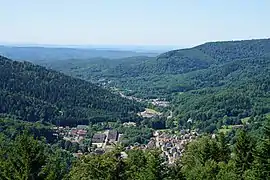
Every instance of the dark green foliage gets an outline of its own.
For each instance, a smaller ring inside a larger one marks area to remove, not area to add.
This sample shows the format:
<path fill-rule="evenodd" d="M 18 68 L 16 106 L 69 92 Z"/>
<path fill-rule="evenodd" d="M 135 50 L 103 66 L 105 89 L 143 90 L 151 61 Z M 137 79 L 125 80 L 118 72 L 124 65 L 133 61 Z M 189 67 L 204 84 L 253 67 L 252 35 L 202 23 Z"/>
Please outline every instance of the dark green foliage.
<path fill-rule="evenodd" d="M 179 117 L 186 121 L 189 117 L 198 122 L 197 127 L 203 129 L 209 127 L 213 124 L 228 125 L 241 124 L 240 119 L 251 116 L 254 116 L 270 112 L 269 96 L 270 80 L 270 58 L 264 59 L 258 59 L 255 62 L 254 58 L 252 61 L 247 60 L 237 61 L 238 64 L 244 67 L 239 70 L 230 73 L 230 75 L 225 76 L 221 74 L 223 67 L 210 69 L 199 72 L 197 75 L 189 77 L 194 84 L 195 88 L 197 85 L 197 90 L 190 91 L 179 95 L 174 99 L 173 104 L 177 105 L 175 109 L 178 113 Z M 212 129 L 204 129 L 211 132 L 220 126 Z M 224 122 L 223 119 L 224 116 L 228 117 Z"/>
<path fill-rule="evenodd" d="M 141 124 L 153 129 L 157 130 L 160 129 L 165 129 L 166 127 L 166 119 L 163 117 L 153 117 L 155 118 L 147 119 L 143 120 L 141 123 Z"/>
<path fill-rule="evenodd" d="M 263 133 L 263 138 L 261 143 L 260 146 L 258 156 L 259 154 L 259 162 L 262 168 L 261 170 L 262 172 L 262 176 L 266 177 L 270 177 L 270 118 L 268 118 L 264 126 Z"/>
<path fill-rule="evenodd" d="M 39 179 L 39 174 L 38 174 L 41 170 L 46 161 L 46 158 L 44 154 L 44 145 L 33 139 L 33 137 L 29 137 L 27 134 L 23 134 L 16 137 L 15 141 L 1 147 L 1 152 L 0 158 L 1 157 L 0 163 L 1 161 L 0 170 L 1 174 L 0 175 L 1 179 Z"/>
<path fill-rule="evenodd" d="M 4 118 L 0 118 L 0 133 L 10 138 L 11 139 L 15 139 L 15 137 L 25 131 L 30 133 L 36 138 L 40 139 L 44 137 L 48 143 L 52 143 L 56 141 L 56 137 L 54 136 L 53 135 L 54 132 L 53 131 L 49 125 L 45 125 L 41 123 L 37 122 L 38 123 L 26 122 L 20 121 L 13 119 Z"/>
<path fill-rule="evenodd" d="M 220 133 L 218 137 L 217 138 L 217 145 L 219 150 L 218 153 L 219 153 L 218 157 L 218 161 L 228 162 L 228 161 L 230 158 L 230 153 L 229 144 L 224 134 L 225 133 Z"/>
<path fill-rule="evenodd" d="M 85 156 L 80 159 L 76 162 L 71 170 L 69 175 L 69 179 L 73 180 L 82 179 L 91 179 L 96 180 L 100 179 L 113 180 L 145 180 L 143 179 L 152 180 L 159 180 L 164 179 L 169 176 L 165 164 L 163 164 L 164 160 L 160 157 L 160 153 L 156 151 L 148 151 L 144 152 L 140 150 L 136 150 L 128 152 L 128 157 L 125 159 L 121 158 L 121 155 L 119 151 L 115 151 L 101 155 L 91 155 Z"/>
<path fill-rule="evenodd" d="M 180 160 L 177 160 L 174 165 L 170 166 L 167 170 L 167 177 L 163 178 L 166 180 L 184 180 L 186 179 L 182 171 L 182 167 L 183 165 Z"/>
<path fill-rule="evenodd" d="M 40 176 L 43 178 L 41 179 L 50 180 L 61 180 L 66 176 L 70 169 L 71 165 L 73 161 L 73 157 L 71 157 L 68 153 L 58 149 L 55 149 L 53 153 L 49 151 L 48 154 L 46 152 L 47 157 L 45 166 L 43 166 L 42 171 L 41 169 Z"/>
<path fill-rule="evenodd" d="M 269 39 L 260 39 L 256 40 L 252 40 L 234 41 L 222 42 L 206 43 L 202 45 L 195 47 L 198 49 L 211 57 L 213 57 L 216 61 L 220 62 L 233 60 L 236 59 L 240 59 L 250 57 L 258 57 L 262 56 L 269 55 L 270 49 L 270 44 Z"/>
<path fill-rule="evenodd" d="M 267 179 L 267 177 L 270 177 L 270 118 L 269 118 L 265 120 L 265 124 L 264 124 L 262 132 L 262 136 L 259 140 L 257 144 L 257 147 L 254 155 L 255 161 L 255 163 L 253 167 L 254 174 L 258 176 L 262 179 Z"/>
<path fill-rule="evenodd" d="M 183 168 L 184 172 L 187 171 L 188 173 L 192 173 L 192 171 L 191 171 L 195 166 L 196 165 L 203 165 L 207 162 L 212 160 L 217 161 L 220 159 L 224 159 L 219 156 L 219 152 L 220 153 L 217 142 L 213 140 L 209 137 L 203 137 L 200 141 L 196 141 L 188 145 L 185 155 L 182 160 L 183 165 L 184 164 Z"/>
<path fill-rule="evenodd" d="M 77 160 L 77 161 L 72 168 L 69 175 L 69 179 L 74 180 L 80 179 L 99 180 L 118 180 L 125 179 L 124 176 L 124 170 L 121 164 L 123 163 L 121 158 L 119 152 L 111 152 L 113 153 L 108 153 L 104 155 L 96 155 L 84 156 L 81 158 Z"/>
<path fill-rule="evenodd" d="M 241 176 L 243 175 L 246 170 L 251 169 L 252 164 L 254 159 L 253 149 L 254 147 L 254 143 L 248 134 L 244 130 L 240 130 L 242 131 L 239 131 L 234 149 L 234 158 L 236 169 L 236 173 Z"/>
<path fill-rule="evenodd" d="M 3 57 L 0 57 L 0 105 L 1 103 L 0 113 L 5 113 L 15 115 L 23 120 L 30 121 L 40 121 L 51 122 L 58 125 L 88 124 L 91 121 L 96 122 L 116 119 L 120 118 L 124 121 L 135 116 L 134 114 L 140 109 L 138 104 L 115 95 L 104 89 L 85 81 L 73 78 L 54 71 L 46 70 L 45 68 L 25 62 L 20 62 L 12 61 Z"/>
<path fill-rule="evenodd" d="M 123 144 L 124 145 L 128 145 L 136 143 L 144 144 L 148 143 L 149 140 L 152 136 L 153 130 L 142 126 L 138 126 L 140 127 L 119 127 L 118 129 L 119 133 L 123 133 L 122 139 L 121 140 Z"/>
<path fill-rule="evenodd" d="M 15 140 L 10 140 L 9 137 L 0 134 L 0 180 L 14 180 L 43 179 L 50 180 L 52 179 L 59 180 L 63 178 L 69 170 L 70 165 L 72 160 L 70 156 L 64 152 L 62 152 L 59 150 L 52 150 L 42 142 L 35 139 L 27 133 L 23 133 L 16 136 Z"/>
<path fill-rule="evenodd" d="M 253 180 L 262 179 L 269 179 L 269 174 L 270 170 L 269 165 L 269 153 L 270 146 L 266 144 L 268 144 L 269 138 L 267 135 L 267 129 L 269 125 L 266 123 L 263 127 L 265 133 L 261 134 L 258 130 L 255 137 L 251 136 L 252 132 L 248 132 L 243 129 L 237 131 L 235 144 L 227 144 L 227 140 L 228 136 L 224 136 L 224 134 L 220 134 L 215 138 L 204 137 L 197 140 L 189 144 L 187 148 L 181 161 L 182 166 L 181 170 L 187 179 L 212 179 L 235 180 L 242 179 L 246 180 L 255 179 Z M 259 138 L 263 134 L 263 141 Z M 257 147 L 255 152 L 255 145 L 257 141 Z"/>

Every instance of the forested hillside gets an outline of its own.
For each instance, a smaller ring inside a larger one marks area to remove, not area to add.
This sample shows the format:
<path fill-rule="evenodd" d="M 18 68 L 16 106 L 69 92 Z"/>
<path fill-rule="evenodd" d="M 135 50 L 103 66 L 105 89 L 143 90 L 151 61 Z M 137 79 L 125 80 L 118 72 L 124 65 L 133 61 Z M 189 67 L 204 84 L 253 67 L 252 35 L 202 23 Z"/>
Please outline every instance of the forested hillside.
<path fill-rule="evenodd" d="M 57 72 L 26 62 L 21 62 L 13 61 L 4 57 L 0 56 L 0 105 L 1 103 L 0 113 L 13 115 L 20 119 L 27 121 L 44 121 L 62 125 L 87 124 L 91 121 L 117 120 L 118 118 L 125 122 L 125 119 L 132 120 L 132 118 L 136 118 L 134 114 L 140 109 L 140 105 L 134 102 L 127 100 L 109 92 L 109 91 L 90 83 L 82 80 L 73 78 Z"/>
<path fill-rule="evenodd" d="M 101 77 L 106 78 L 114 78 L 125 77 L 129 75 L 127 72 L 129 68 L 130 69 L 132 70 L 128 72 L 131 72 L 136 73 L 140 73 L 141 72 L 137 72 L 132 68 L 135 67 L 135 68 L 143 62 L 148 61 L 146 60 L 154 59 L 154 57 L 140 56 L 137 56 L 133 57 L 123 58 L 117 59 L 101 58 L 79 59 L 69 59 L 62 61 L 47 61 L 39 62 L 40 65 L 48 67 L 48 68 L 63 72 L 63 73 L 88 80 L 98 81 Z"/>
<path fill-rule="evenodd" d="M 67 66 L 61 66 L 62 62 L 57 63 L 51 63 L 50 67 L 87 80 L 105 83 L 108 87 L 116 87 L 124 90 L 127 89 L 129 95 L 146 98 L 155 98 L 157 97 L 166 98 L 172 102 L 172 108 L 175 119 L 181 126 L 187 126 L 187 121 L 190 117 L 196 123 L 192 125 L 210 132 L 220 128 L 224 125 L 228 125 L 241 124 L 243 118 L 259 116 L 270 112 L 270 96 L 269 92 L 270 84 L 270 39 L 262 39 L 258 40 L 235 41 L 223 42 L 213 42 L 207 43 L 188 49 L 175 50 L 162 54 L 155 58 L 148 58 L 142 57 L 135 59 L 120 59 L 101 61 L 96 60 L 94 64 L 89 61 L 83 63 L 82 60 L 74 61 Z"/>

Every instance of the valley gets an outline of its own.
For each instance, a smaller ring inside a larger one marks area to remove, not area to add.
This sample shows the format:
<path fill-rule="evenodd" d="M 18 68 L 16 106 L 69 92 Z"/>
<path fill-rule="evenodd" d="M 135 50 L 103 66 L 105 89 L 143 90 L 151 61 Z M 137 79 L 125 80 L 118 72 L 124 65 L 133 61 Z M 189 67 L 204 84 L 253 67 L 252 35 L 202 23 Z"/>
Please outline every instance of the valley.
<path fill-rule="evenodd" d="M 268 136 L 262 133 L 262 128 L 268 127 L 270 108 L 270 40 L 266 39 L 255 40 L 220 42 L 211 42 L 190 48 L 170 51 L 156 56 L 144 56 L 122 57 L 113 58 L 88 56 L 83 58 L 79 56 L 73 59 L 64 57 L 54 60 L 49 56 L 35 57 L 34 64 L 26 61 L 16 61 L 0 55 L 0 128 L 1 132 L 0 140 L 3 144 L 1 153 L 12 152 L 9 148 L 13 146 L 7 141 L 23 146 L 24 138 L 35 144 L 41 143 L 44 137 L 44 158 L 50 158 L 57 157 L 64 167 L 71 165 L 71 160 L 78 163 L 73 165 L 71 170 L 67 169 L 63 170 L 72 176 L 77 172 L 84 171 L 81 159 L 91 159 L 87 162 L 89 167 L 101 162 L 107 163 L 103 158 L 111 159 L 111 164 L 121 163 L 128 168 L 144 167 L 148 171 L 153 160 L 156 165 L 166 169 L 166 176 L 176 175 L 174 167 L 184 176 L 191 177 L 190 170 L 198 167 L 207 168 L 210 158 L 212 163 L 211 168 L 218 167 L 220 174 L 226 167 L 234 170 L 229 172 L 239 177 L 241 173 L 235 174 L 234 169 L 229 162 L 240 165 L 232 154 L 239 156 L 237 148 L 242 148 L 243 143 L 253 147 L 262 147 L 257 139 L 257 134 L 261 134 L 267 140 Z M 21 60 L 26 56 L 15 48 L 11 51 Z M 143 164 L 134 165 L 135 158 L 144 159 Z M 27 131 L 34 135 L 33 139 L 24 133 Z M 261 159 L 249 160 L 254 164 Z M 60 154 L 48 153 L 55 150 Z M 50 164 L 46 164 L 46 168 L 51 168 Z M 57 53 L 51 57 L 58 57 Z M 134 176 L 127 173 L 126 176 Z"/>
<path fill-rule="evenodd" d="M 168 101 L 175 116 L 172 121 L 177 121 L 178 126 L 185 128 L 188 126 L 186 122 L 190 118 L 195 120 L 196 127 L 203 130 L 211 133 L 215 132 L 224 125 L 235 125 L 241 123 L 241 118 L 252 117 L 268 113 L 270 108 L 269 101 L 269 68 L 270 64 L 269 59 L 270 46 L 269 39 L 260 39 L 258 40 L 236 41 L 207 43 L 187 49 L 176 50 L 167 52 L 156 57 L 145 57 L 141 56 L 129 58 L 113 59 L 100 59 L 96 58 L 88 60 L 82 60 L 82 59 L 51 62 L 52 61 L 43 62 L 45 66 L 62 72 L 68 75 L 89 81 L 117 93 L 126 98 L 147 104 L 151 103 L 155 106 L 159 104 L 167 107 Z M 164 107 L 166 113 L 167 109 L 168 108 Z M 165 99 L 164 103 L 161 99 Z M 172 125 L 175 123 L 168 123 Z"/>

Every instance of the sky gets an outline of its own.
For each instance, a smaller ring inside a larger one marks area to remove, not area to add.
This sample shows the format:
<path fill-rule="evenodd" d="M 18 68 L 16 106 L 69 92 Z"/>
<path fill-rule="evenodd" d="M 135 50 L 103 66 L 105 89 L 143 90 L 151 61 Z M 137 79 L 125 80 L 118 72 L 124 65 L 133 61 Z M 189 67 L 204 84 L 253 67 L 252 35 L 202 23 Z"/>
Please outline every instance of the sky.
<path fill-rule="evenodd" d="M 270 38 L 270 25 L 269 21 L 270 13 L 269 9 L 270 5 L 270 0 L 0 0 L 1 7 L 0 14 L 0 43 L 35 44 L 81 45 L 140 45 L 171 46 L 180 47 L 197 45 L 205 42 L 214 41 L 266 38 Z"/>

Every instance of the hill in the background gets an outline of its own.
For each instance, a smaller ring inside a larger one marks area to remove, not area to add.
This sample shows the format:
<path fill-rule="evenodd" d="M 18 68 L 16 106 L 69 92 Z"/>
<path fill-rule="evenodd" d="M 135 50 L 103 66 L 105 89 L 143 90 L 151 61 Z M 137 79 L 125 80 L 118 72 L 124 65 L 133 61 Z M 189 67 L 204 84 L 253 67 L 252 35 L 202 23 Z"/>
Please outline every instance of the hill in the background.
<path fill-rule="evenodd" d="M 230 41 L 228 42 L 212 42 L 197 46 L 192 48 L 186 49 L 175 50 L 164 53 L 156 57 L 148 57 L 142 56 L 138 57 L 114 59 L 103 58 L 81 59 L 71 59 L 64 61 L 43 62 L 42 65 L 65 73 L 73 76 L 82 78 L 87 80 L 96 81 L 110 82 L 112 86 L 116 86 L 131 90 L 138 94 L 150 96 L 158 96 L 170 93 L 194 89 L 194 81 L 189 79 L 199 73 L 205 73 L 201 71 L 206 70 L 209 77 L 213 77 L 215 73 L 212 69 L 214 67 L 224 67 L 223 71 L 226 76 L 235 71 L 238 66 L 233 67 L 233 62 L 244 63 L 248 60 L 241 61 L 246 58 L 250 58 L 255 59 L 259 57 L 265 58 L 270 56 L 270 39 L 262 39 L 260 40 Z M 238 73 L 242 73 L 239 69 Z"/>
<path fill-rule="evenodd" d="M 88 82 L 70 77 L 52 70 L 48 70 L 43 67 L 32 64 L 28 62 L 23 62 L 13 61 L 4 57 L 0 56 L 0 111 L 1 114 L 6 114 L 15 116 L 22 120 L 31 121 L 42 121 L 51 122 L 55 124 L 67 125 L 82 124 L 87 124 L 91 122 L 111 120 L 132 120 L 135 116 L 136 112 L 140 110 L 140 105 L 136 103 L 123 98 L 106 90 Z"/>
<path fill-rule="evenodd" d="M 38 63 L 44 61 L 54 61 L 70 59 L 83 59 L 98 58 L 96 57 L 103 58 L 108 58 L 112 59 L 119 58 L 123 58 L 137 56 L 148 56 L 152 57 L 158 55 L 158 52 L 154 52 L 148 51 L 150 52 L 143 51 L 140 52 L 124 50 L 105 49 L 101 49 L 75 48 L 49 47 L 27 47 L 5 46 L 0 46 L 0 54 L 11 59 L 23 61 L 28 61 Z"/>

